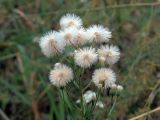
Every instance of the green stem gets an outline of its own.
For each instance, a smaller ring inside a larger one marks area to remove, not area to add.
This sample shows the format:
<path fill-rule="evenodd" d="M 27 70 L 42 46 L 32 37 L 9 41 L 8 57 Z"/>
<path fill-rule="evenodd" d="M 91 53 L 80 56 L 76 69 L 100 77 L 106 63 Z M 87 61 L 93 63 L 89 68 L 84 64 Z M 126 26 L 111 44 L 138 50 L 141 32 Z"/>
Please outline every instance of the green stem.
<path fill-rule="evenodd" d="M 79 80 L 80 90 L 80 100 L 81 108 L 83 119 L 85 119 L 85 110 L 83 96 L 83 92 L 81 80 Z"/>
<path fill-rule="evenodd" d="M 65 88 L 60 88 L 60 94 L 63 101 L 63 105 L 65 106 L 65 101 L 64 97 L 64 93 L 63 89 Z"/>
<path fill-rule="evenodd" d="M 85 109 L 83 95 L 83 91 L 81 79 L 80 80 L 79 78 L 79 82 L 80 94 L 80 101 L 81 111 L 83 119 L 84 120 L 86 120 L 85 113 Z M 84 73 L 84 69 L 80 72 L 82 73 L 78 75 L 82 75 Z M 78 77 L 80 78 L 80 76 Z"/>
<path fill-rule="evenodd" d="M 101 89 L 98 89 L 98 94 L 96 94 L 96 99 L 95 103 L 92 108 L 91 111 L 92 114 L 96 106 L 98 100 L 100 96 L 100 93 Z"/>
<path fill-rule="evenodd" d="M 76 109 L 78 109 L 78 106 L 74 103 L 73 102 L 70 98 L 68 91 L 66 91 L 66 93 L 69 98 L 68 99 L 73 107 Z M 72 109 L 72 111 L 73 111 L 73 110 Z"/>
<path fill-rule="evenodd" d="M 111 108 L 109 112 L 108 111 L 107 119 L 105 120 L 109 120 L 109 118 L 111 115 L 111 114 L 113 111 L 115 107 L 117 100 L 117 94 L 118 92 L 116 90 L 115 99 Z"/>

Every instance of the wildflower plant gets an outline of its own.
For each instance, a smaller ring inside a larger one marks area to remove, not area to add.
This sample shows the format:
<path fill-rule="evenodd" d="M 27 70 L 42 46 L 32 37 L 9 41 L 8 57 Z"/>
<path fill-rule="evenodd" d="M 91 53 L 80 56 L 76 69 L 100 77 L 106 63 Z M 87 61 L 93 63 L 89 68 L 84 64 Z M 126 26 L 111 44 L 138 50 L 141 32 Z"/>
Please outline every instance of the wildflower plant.
<path fill-rule="evenodd" d="M 71 103 L 78 108 L 81 113 L 81 117 L 84 119 L 89 119 L 93 113 L 97 105 L 101 108 L 105 108 L 105 104 L 103 101 L 104 92 L 108 90 L 113 89 L 119 91 L 123 90 L 122 86 L 116 84 L 116 74 L 112 68 L 115 63 L 119 60 L 120 56 L 120 52 L 118 47 L 113 45 L 108 44 L 112 36 L 111 31 L 107 28 L 100 25 L 92 25 L 88 28 L 83 28 L 81 18 L 73 14 L 65 14 L 60 20 L 60 30 L 54 31 L 52 30 L 43 35 L 40 39 L 39 44 L 43 54 L 48 58 L 58 60 L 53 63 L 54 65 L 53 69 L 50 70 L 49 75 L 50 84 L 57 87 L 61 91 L 60 94 L 62 95 L 62 99 L 65 105 L 64 93 L 69 99 Z M 71 98 L 67 92 L 67 86 L 69 86 L 78 89 L 78 91 L 75 91 L 79 96 L 76 101 Z M 84 73 L 88 70 L 92 71 L 91 76 Z M 90 79 L 89 80 L 88 84 L 84 84 L 84 78 Z M 93 89 L 90 85 L 95 86 Z"/>

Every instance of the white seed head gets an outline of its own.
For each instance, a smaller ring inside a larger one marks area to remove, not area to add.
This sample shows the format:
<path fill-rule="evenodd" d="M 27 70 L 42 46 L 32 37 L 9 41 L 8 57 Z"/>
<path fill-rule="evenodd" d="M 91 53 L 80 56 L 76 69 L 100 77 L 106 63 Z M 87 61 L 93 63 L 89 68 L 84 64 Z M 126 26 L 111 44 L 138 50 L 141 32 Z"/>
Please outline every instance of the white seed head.
<path fill-rule="evenodd" d="M 65 85 L 73 79 L 73 72 L 71 68 L 63 64 L 60 64 L 57 66 L 52 70 L 50 72 L 49 78 L 52 84 L 58 87 L 60 87 L 67 86 Z"/>
<path fill-rule="evenodd" d="M 86 42 L 87 44 L 87 34 L 85 29 L 84 28 L 80 28 L 78 31 L 78 33 L 75 41 L 75 45 L 80 46 L 85 44 Z"/>
<path fill-rule="evenodd" d="M 92 101 L 92 100 L 96 100 L 96 93 L 90 90 L 89 90 L 85 92 L 83 96 L 83 101 L 86 103 L 88 103 Z M 80 103 L 80 99 L 79 98 L 76 102 L 76 103 Z"/>
<path fill-rule="evenodd" d="M 65 29 L 61 31 L 60 32 L 60 33 L 66 43 L 66 45 L 75 45 L 76 44 L 76 40 L 78 33 L 78 29 L 74 28 L 67 28 L 69 29 Z"/>
<path fill-rule="evenodd" d="M 97 87 L 105 87 L 103 88 L 111 87 L 111 85 L 113 85 L 115 83 L 116 79 L 115 73 L 110 69 L 108 68 L 109 69 L 105 68 L 99 68 L 101 69 L 96 69 L 93 74 L 92 79 L 92 80 Z"/>
<path fill-rule="evenodd" d="M 119 48 L 117 46 L 109 45 L 111 46 L 108 45 L 104 45 L 106 46 L 101 46 L 100 50 L 99 48 L 98 50 L 99 58 L 103 57 L 104 59 L 105 57 L 105 61 L 110 65 L 113 65 L 114 64 L 119 60 L 120 56 Z"/>
<path fill-rule="evenodd" d="M 110 30 L 109 32 L 108 28 L 104 28 L 103 26 L 99 25 L 93 25 L 87 29 L 87 37 L 90 43 L 91 42 L 92 43 L 93 42 L 97 43 L 108 42 L 111 37 L 112 36 Z"/>
<path fill-rule="evenodd" d="M 55 54 L 62 53 L 65 47 L 65 45 L 66 45 L 64 40 L 62 39 L 61 38 L 61 37 L 58 32 L 52 31 L 49 32 L 45 34 L 45 35 L 40 38 L 39 45 L 40 46 L 42 51 L 45 56 L 50 57 L 54 56 Z"/>
<path fill-rule="evenodd" d="M 72 27 L 79 28 L 82 26 L 82 21 L 80 17 L 75 15 L 76 14 L 67 14 L 63 16 L 62 17 L 60 20 L 60 25 L 62 29 L 68 28 Z"/>
<path fill-rule="evenodd" d="M 96 49 L 91 47 L 87 47 L 82 49 L 76 50 L 76 51 L 74 55 L 74 59 L 76 64 L 83 68 L 87 68 L 91 66 L 92 65 L 97 62 L 98 56 L 95 50 Z"/>

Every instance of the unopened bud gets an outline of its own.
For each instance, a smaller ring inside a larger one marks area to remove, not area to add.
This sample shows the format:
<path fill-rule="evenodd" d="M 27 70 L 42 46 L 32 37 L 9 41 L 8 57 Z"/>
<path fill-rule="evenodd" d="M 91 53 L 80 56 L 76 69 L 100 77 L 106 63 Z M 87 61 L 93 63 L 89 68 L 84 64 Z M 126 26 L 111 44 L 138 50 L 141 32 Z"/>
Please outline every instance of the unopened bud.
<path fill-rule="evenodd" d="M 123 86 L 119 85 L 117 85 L 117 89 L 118 91 L 122 91 L 123 90 Z"/>
<path fill-rule="evenodd" d="M 53 66 L 58 67 L 62 64 L 61 63 L 57 63 Z"/>

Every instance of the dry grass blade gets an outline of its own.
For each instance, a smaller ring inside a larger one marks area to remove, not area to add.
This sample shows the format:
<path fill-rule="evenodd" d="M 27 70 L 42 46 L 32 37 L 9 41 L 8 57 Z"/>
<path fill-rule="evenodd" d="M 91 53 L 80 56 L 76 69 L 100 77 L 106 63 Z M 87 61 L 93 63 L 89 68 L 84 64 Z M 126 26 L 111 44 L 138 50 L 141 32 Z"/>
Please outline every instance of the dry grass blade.
<path fill-rule="evenodd" d="M 26 25 L 27 26 L 31 29 L 33 28 L 33 24 L 32 24 L 31 20 L 29 20 L 27 16 L 26 16 L 24 12 L 18 9 L 16 9 L 14 10 L 16 14 L 20 16 L 21 19 L 22 17 L 22 19 Z"/>
<path fill-rule="evenodd" d="M 147 101 L 150 106 L 152 104 L 154 99 L 155 99 L 155 97 L 160 90 L 160 80 L 158 80 L 157 84 L 155 86 L 149 96 Z"/>
<path fill-rule="evenodd" d="M 4 112 L 0 109 L 0 113 L 1 117 L 5 120 L 10 120 Z"/>
<path fill-rule="evenodd" d="M 137 116 L 130 119 L 128 120 L 137 120 L 141 118 L 149 115 L 155 112 L 160 111 L 160 107 L 157 108 L 152 110 Z"/>
<path fill-rule="evenodd" d="M 33 110 L 35 120 L 41 120 L 40 115 L 38 108 L 38 103 L 36 101 L 32 101 L 32 112 Z"/>

